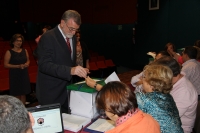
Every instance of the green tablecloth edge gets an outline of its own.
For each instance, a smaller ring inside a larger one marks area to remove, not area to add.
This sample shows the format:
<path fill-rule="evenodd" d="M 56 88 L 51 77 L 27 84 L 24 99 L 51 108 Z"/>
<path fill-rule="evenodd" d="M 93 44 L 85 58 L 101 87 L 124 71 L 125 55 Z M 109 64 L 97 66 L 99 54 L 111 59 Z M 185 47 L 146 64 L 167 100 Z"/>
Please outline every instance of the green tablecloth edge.
<path fill-rule="evenodd" d="M 97 90 L 94 90 L 96 89 L 89 87 L 86 83 L 76 84 L 77 83 L 66 86 L 67 91 L 68 90 L 71 90 L 83 92 L 92 93 L 97 92 Z M 103 85 L 101 86 L 105 85 L 104 78 L 103 80 L 97 81 L 97 83 Z"/>

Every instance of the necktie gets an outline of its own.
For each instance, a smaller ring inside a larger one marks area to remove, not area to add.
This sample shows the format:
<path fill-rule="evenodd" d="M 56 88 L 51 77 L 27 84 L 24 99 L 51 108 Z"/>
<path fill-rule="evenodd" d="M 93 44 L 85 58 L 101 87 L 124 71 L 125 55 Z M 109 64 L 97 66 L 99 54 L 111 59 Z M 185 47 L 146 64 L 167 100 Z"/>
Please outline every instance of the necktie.
<path fill-rule="evenodd" d="M 70 44 L 70 42 L 69 38 L 66 38 L 68 47 L 70 51 L 71 52 L 72 52 Z"/>

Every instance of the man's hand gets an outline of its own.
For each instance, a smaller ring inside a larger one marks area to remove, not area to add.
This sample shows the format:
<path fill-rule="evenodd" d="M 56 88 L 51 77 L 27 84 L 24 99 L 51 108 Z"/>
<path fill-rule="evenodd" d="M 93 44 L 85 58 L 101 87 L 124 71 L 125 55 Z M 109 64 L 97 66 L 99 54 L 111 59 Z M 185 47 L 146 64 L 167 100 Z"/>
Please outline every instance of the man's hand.
<path fill-rule="evenodd" d="M 29 111 L 28 113 L 30 120 L 32 128 L 33 127 L 35 123 L 35 121 L 31 113 Z"/>
<path fill-rule="evenodd" d="M 88 73 L 89 73 L 89 70 L 86 68 L 84 68 L 80 66 L 75 66 L 77 67 L 72 67 L 71 70 L 71 75 L 76 75 L 80 77 L 86 78 Z"/>

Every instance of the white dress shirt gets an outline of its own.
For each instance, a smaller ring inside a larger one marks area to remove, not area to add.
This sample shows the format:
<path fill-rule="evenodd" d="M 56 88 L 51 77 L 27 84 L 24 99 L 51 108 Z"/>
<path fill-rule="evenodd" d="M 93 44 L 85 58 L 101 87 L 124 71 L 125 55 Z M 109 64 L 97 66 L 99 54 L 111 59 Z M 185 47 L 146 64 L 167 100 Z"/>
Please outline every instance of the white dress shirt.
<path fill-rule="evenodd" d="M 186 74 L 187 75 L 185 75 L 190 82 L 191 80 L 191 82 L 197 90 L 198 95 L 200 95 L 200 63 L 195 59 L 191 59 L 187 61 L 182 64 L 182 70 L 180 70 Z"/>

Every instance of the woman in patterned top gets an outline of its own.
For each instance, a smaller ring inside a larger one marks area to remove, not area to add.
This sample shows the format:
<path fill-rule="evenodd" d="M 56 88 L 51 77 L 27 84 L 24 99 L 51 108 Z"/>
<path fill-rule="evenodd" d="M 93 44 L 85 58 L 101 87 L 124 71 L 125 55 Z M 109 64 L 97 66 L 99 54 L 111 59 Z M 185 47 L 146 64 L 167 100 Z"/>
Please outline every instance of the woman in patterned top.
<path fill-rule="evenodd" d="M 139 109 L 138 108 L 137 101 L 134 93 L 128 86 L 121 82 L 117 81 L 112 81 L 114 82 L 109 82 L 108 84 L 104 85 L 98 93 L 96 97 L 96 104 L 98 109 L 104 110 L 106 115 L 113 121 L 114 121 L 116 127 L 110 130 L 106 131 L 106 133 L 133 133 L 131 132 L 138 133 L 160 133 L 160 127 L 158 123 L 155 119 L 153 119 L 151 115 L 144 113 Z"/>
<path fill-rule="evenodd" d="M 136 93 L 137 100 L 139 109 L 140 109 L 144 112 L 151 115 L 155 119 L 159 122 L 161 130 L 162 133 L 183 133 L 183 130 L 181 126 L 181 123 L 177 107 L 172 97 L 169 93 L 171 91 L 172 87 L 172 80 L 173 74 L 171 70 L 168 67 L 160 65 L 149 65 L 144 68 L 144 72 L 142 80 L 143 84 L 142 85 L 144 92 L 140 92 Z"/>
<path fill-rule="evenodd" d="M 76 35 L 75 33 L 77 41 L 76 46 L 76 63 L 77 67 L 78 65 L 83 67 L 86 68 L 90 69 L 89 62 L 89 52 L 86 44 L 80 39 L 81 37 L 81 36 L 80 32 L 76 32 Z M 83 80 L 85 79 L 75 75 L 74 78 L 74 82 L 78 82 Z"/>

